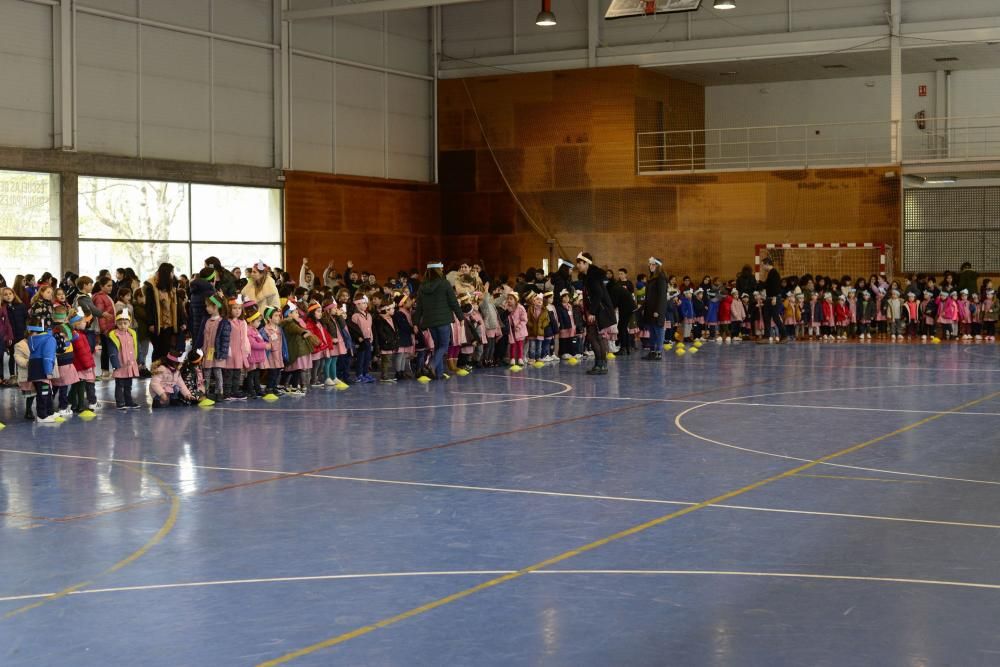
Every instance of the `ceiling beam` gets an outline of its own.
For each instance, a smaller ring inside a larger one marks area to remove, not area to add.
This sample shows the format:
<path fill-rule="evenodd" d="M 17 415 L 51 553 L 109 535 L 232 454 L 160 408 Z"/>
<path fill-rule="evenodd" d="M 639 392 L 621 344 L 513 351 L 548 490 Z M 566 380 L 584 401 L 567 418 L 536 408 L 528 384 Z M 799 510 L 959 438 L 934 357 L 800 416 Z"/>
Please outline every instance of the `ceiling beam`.
<path fill-rule="evenodd" d="M 353 15 L 378 12 L 402 10 L 456 4 L 483 1 L 481 0 L 369 0 L 358 2 L 336 6 L 311 9 L 284 11 L 283 20 L 292 21 Z"/>

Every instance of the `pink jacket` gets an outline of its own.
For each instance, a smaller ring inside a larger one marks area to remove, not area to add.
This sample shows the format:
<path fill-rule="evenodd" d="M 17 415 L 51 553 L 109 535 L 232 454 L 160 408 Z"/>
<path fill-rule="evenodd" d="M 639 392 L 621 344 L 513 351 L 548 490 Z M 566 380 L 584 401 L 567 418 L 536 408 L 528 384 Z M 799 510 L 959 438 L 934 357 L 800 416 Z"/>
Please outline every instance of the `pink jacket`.
<path fill-rule="evenodd" d="M 522 305 L 517 304 L 513 311 L 511 311 L 509 319 L 509 326 L 510 330 L 509 339 L 511 343 L 526 339 L 528 335 L 527 326 L 527 313 Z"/>
<path fill-rule="evenodd" d="M 371 342 L 373 338 L 372 331 L 372 327 L 373 327 L 371 315 L 367 313 L 356 312 L 352 317 L 352 321 L 359 327 L 365 340 Z M 355 341 L 356 343 L 360 343 L 360 341 Z"/>
<path fill-rule="evenodd" d="M 246 367 L 250 351 L 250 346 L 247 323 L 241 319 L 228 319 L 231 329 L 228 354 L 226 359 L 216 363 L 219 367 L 231 370 L 239 370 Z"/>
<path fill-rule="evenodd" d="M 189 400 L 193 397 L 182 379 L 179 370 L 173 370 L 163 364 L 154 371 L 150 380 L 149 389 L 150 393 L 155 397 L 163 397 L 172 394 L 175 390 L 179 390 L 182 397 Z"/>
<path fill-rule="evenodd" d="M 114 301 L 108 295 L 102 292 L 92 295 L 92 300 L 96 308 L 107 314 L 115 315 Z M 103 317 L 99 318 L 99 326 L 101 334 L 106 334 L 115 328 L 115 320 Z"/>
<path fill-rule="evenodd" d="M 264 341 L 256 327 L 251 323 L 247 328 L 247 334 L 250 350 L 247 360 L 248 367 L 253 368 L 261 368 L 265 367 L 267 360 L 268 343 Z"/>
<path fill-rule="evenodd" d="M 938 321 L 949 323 L 957 321 L 959 313 L 958 302 L 953 299 L 949 298 L 947 299 L 942 299 L 939 304 Z"/>
<path fill-rule="evenodd" d="M 283 350 L 283 333 L 279 327 L 268 323 L 265 327 L 265 332 L 268 338 L 268 346 L 266 367 L 270 369 L 284 369 Z"/>
<path fill-rule="evenodd" d="M 963 323 L 970 323 L 971 321 L 970 302 L 966 300 L 958 300 L 958 320 Z"/>

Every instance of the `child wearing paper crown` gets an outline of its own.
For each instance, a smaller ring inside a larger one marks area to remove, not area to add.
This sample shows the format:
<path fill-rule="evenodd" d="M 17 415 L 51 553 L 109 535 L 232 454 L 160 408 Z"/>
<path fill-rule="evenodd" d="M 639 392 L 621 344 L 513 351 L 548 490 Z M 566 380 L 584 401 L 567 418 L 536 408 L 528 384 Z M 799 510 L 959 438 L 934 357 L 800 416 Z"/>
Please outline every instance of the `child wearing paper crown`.
<path fill-rule="evenodd" d="M 339 320 L 340 310 L 336 301 L 332 297 L 326 296 L 322 302 L 322 312 L 320 323 L 330 340 L 329 349 L 324 360 L 324 366 L 322 374 L 324 385 L 333 387 L 346 388 L 346 384 L 338 380 L 338 373 L 337 369 L 340 356 L 347 353 L 347 348 L 343 337 L 340 332 L 340 325 Z"/>
<path fill-rule="evenodd" d="M 322 325 L 322 305 L 317 301 L 312 301 L 306 308 L 305 328 L 319 341 L 314 347 L 311 356 L 312 367 L 310 377 L 310 384 L 314 387 L 324 386 L 326 378 L 325 374 L 327 363 L 332 346 L 332 340 L 327 329 Z"/>
<path fill-rule="evenodd" d="M 56 340 L 47 328 L 50 323 L 48 314 L 39 310 L 28 317 L 27 331 L 28 335 L 27 343 L 28 353 L 25 365 L 27 370 L 27 379 L 35 393 L 35 401 L 36 421 L 42 423 L 58 423 L 61 419 L 54 412 L 52 393 L 52 380 L 58 376 L 58 367 L 56 361 Z M 30 401 L 28 401 L 26 416 L 30 413 Z"/>
<path fill-rule="evenodd" d="M 59 372 L 58 377 L 53 379 L 52 383 L 57 399 L 57 415 L 64 418 L 72 415 L 74 411 L 69 408 L 69 394 L 72 387 L 80 381 L 73 363 L 74 354 L 73 345 L 73 331 L 69 324 L 69 307 L 58 305 L 53 308 L 53 324 L 52 333 L 56 343 L 56 355 Z"/>
<path fill-rule="evenodd" d="M 203 372 L 206 376 L 205 383 L 205 390 L 208 397 L 217 400 L 224 400 L 224 388 L 222 364 L 228 351 L 231 328 L 229 321 L 222 318 L 221 313 L 224 307 L 224 303 L 218 295 L 213 295 L 205 300 L 205 306 L 207 318 L 203 326 L 204 359 L 202 363 Z"/>
<path fill-rule="evenodd" d="M 284 371 L 288 378 L 287 383 L 287 390 L 289 394 L 298 395 L 305 395 L 307 388 L 307 373 L 312 365 L 311 355 L 318 340 L 306 329 L 298 308 L 293 302 L 289 301 L 286 305 L 284 312 L 284 318 L 280 324 L 287 344 L 287 353 Z"/>
<path fill-rule="evenodd" d="M 132 389 L 133 379 L 139 377 L 139 370 L 137 361 L 138 347 L 137 334 L 131 327 L 131 317 L 128 310 L 123 310 L 117 315 L 115 326 L 106 336 L 110 344 L 109 359 L 112 370 L 112 375 L 115 380 L 115 400 L 117 409 L 137 408 L 141 407 L 133 400 Z"/>
<path fill-rule="evenodd" d="M 199 349 L 194 349 L 187 354 L 180 370 L 181 377 L 187 389 L 192 395 L 194 400 L 201 400 L 205 394 L 205 387 L 202 366 L 204 359 L 203 351 Z"/>
<path fill-rule="evenodd" d="M 185 383 L 180 372 L 180 359 L 173 353 L 168 353 L 166 357 L 153 363 L 151 368 L 152 374 L 149 385 L 149 392 L 153 399 L 152 408 L 162 408 L 185 403 L 194 404 L 194 396 Z"/>
<path fill-rule="evenodd" d="M 389 301 L 379 307 L 378 318 L 374 320 L 373 328 L 379 351 L 380 374 L 379 383 L 395 383 L 397 379 L 394 372 L 395 364 L 395 355 L 398 354 L 399 340 L 393 317 L 395 307 L 393 302 Z"/>
<path fill-rule="evenodd" d="M 219 353 L 218 360 L 222 368 L 224 388 L 224 400 L 229 401 L 246 400 L 246 395 L 241 391 L 242 373 L 248 362 L 250 351 L 250 346 L 247 323 L 242 319 L 243 309 L 243 298 L 239 295 L 229 299 L 229 317 L 228 321 L 230 328 L 229 344 L 224 359 Z"/>
<path fill-rule="evenodd" d="M 267 373 L 267 385 L 266 394 L 279 395 L 283 393 L 278 387 L 279 381 L 284 365 L 284 360 L 287 350 L 284 336 L 280 324 L 282 317 L 279 309 L 271 306 L 264 308 L 263 313 L 264 325 L 261 332 L 268 345 L 266 365 Z"/>
<path fill-rule="evenodd" d="M 355 340 L 357 359 L 356 382 L 363 383 L 370 383 L 376 381 L 369 373 L 371 367 L 373 344 L 373 324 L 372 317 L 368 311 L 369 302 L 368 297 L 363 294 L 354 300 L 355 311 L 351 317 L 351 322 L 356 326 L 360 336 Z"/>
<path fill-rule="evenodd" d="M 77 308 L 77 312 L 70 318 L 70 324 L 74 331 L 73 345 L 74 349 L 73 363 L 80 381 L 71 389 L 71 404 L 75 412 L 92 411 L 99 409 L 100 405 L 96 397 L 96 364 L 86 330 L 91 321 L 91 316 L 85 314 L 81 308 Z"/>
<path fill-rule="evenodd" d="M 246 360 L 245 367 L 246 376 L 244 381 L 243 390 L 249 399 L 254 399 L 264 396 L 261 386 L 261 370 L 267 368 L 267 353 L 269 346 L 261 332 L 264 324 L 262 316 L 254 300 L 246 300 L 243 305 L 243 316 L 246 324 L 247 336 L 250 350 Z"/>

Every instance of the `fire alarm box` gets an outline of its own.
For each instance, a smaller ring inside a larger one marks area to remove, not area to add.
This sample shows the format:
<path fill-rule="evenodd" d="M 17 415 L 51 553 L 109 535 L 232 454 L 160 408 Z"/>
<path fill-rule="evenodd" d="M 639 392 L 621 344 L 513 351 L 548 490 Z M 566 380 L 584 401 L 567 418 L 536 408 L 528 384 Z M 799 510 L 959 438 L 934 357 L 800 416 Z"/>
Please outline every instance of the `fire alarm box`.
<path fill-rule="evenodd" d="M 927 85 L 923 84 L 922 84 L 918 86 L 918 96 L 922 97 L 926 97 L 928 92 L 928 90 Z"/>

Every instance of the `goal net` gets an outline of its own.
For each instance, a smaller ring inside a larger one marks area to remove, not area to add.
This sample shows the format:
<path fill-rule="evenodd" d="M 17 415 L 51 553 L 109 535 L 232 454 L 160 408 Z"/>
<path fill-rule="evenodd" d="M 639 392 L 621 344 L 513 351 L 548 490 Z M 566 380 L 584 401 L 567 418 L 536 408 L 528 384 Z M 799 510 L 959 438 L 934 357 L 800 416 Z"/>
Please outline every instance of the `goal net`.
<path fill-rule="evenodd" d="M 810 274 L 839 278 L 847 274 L 853 278 L 863 277 L 867 279 L 870 275 L 884 273 L 890 281 L 893 275 L 892 247 L 884 244 L 866 243 L 784 243 L 780 244 L 758 244 L 755 248 L 755 267 L 759 276 L 761 261 L 769 256 L 773 264 L 782 276 Z"/>

